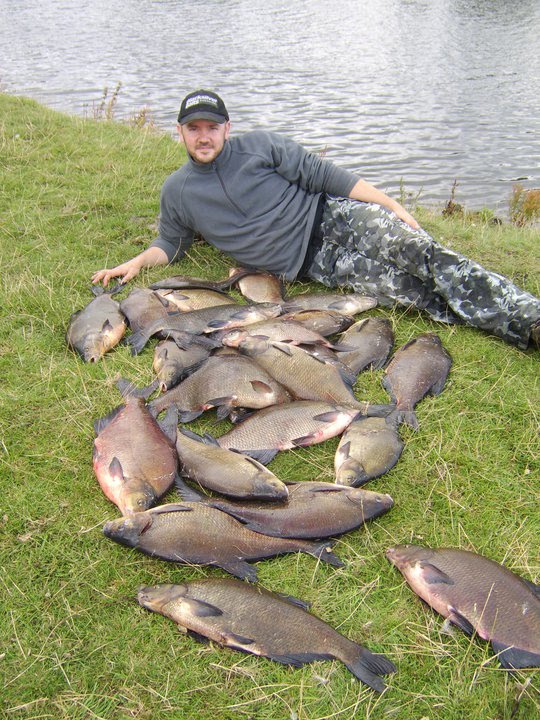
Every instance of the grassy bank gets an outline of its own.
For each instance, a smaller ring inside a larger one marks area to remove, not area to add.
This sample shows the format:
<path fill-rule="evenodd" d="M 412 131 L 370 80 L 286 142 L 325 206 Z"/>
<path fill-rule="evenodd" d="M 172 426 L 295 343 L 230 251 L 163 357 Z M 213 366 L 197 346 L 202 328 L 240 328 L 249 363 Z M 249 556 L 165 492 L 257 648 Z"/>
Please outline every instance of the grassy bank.
<path fill-rule="evenodd" d="M 114 123 L 83 120 L 54 113 L 31 101 L 0 95 L 1 160 L 0 209 L 1 315 L 0 326 L 0 406 L 2 499 L 0 505 L 0 671 L 4 687 L 0 699 L 1 718 L 175 718 L 235 718 L 309 720 L 360 718 L 530 720 L 539 709 L 538 675 L 526 670 L 511 676 L 500 668 L 489 646 L 460 632 L 443 633 L 442 619 L 422 604 L 383 555 L 386 547 L 399 542 L 459 546 L 480 552 L 539 582 L 539 470 L 538 353 L 522 352 L 475 329 L 437 325 L 417 312 L 373 310 L 394 320 L 397 347 L 423 331 L 436 330 L 455 361 L 444 393 L 418 405 L 419 431 L 402 430 L 406 448 L 396 468 L 369 485 L 394 497 L 393 510 L 361 531 L 345 535 L 335 546 L 347 565 L 338 571 L 304 555 L 282 557 L 257 564 L 263 586 L 311 601 L 313 611 L 349 637 L 387 654 L 399 667 L 381 698 L 358 683 L 339 662 L 319 662 L 297 670 L 181 636 L 170 621 L 141 609 L 134 600 L 139 585 L 223 575 L 218 569 L 180 567 L 140 555 L 104 539 L 100 527 L 118 513 L 100 491 L 92 470 L 93 421 L 120 402 L 113 380 L 120 374 L 143 386 L 151 381 L 151 346 L 135 359 L 121 346 L 96 365 L 85 365 L 65 347 L 64 334 L 71 313 L 90 301 L 89 280 L 92 271 L 130 258 L 154 237 L 160 187 L 165 177 L 183 161 L 181 148 L 168 137 Z M 539 230 L 492 225 L 468 219 L 448 219 L 419 208 L 417 218 L 437 238 L 502 273 L 535 294 L 540 294 Z M 332 479 L 336 441 L 280 454 L 270 466 L 281 479 Z M 228 262 L 200 242 L 180 266 L 152 271 L 137 279 L 137 286 L 180 272 L 216 278 L 226 275 Z M 355 391 L 360 398 L 386 402 L 379 371 L 361 375 Z M 193 427 L 215 429 L 212 413 Z"/>

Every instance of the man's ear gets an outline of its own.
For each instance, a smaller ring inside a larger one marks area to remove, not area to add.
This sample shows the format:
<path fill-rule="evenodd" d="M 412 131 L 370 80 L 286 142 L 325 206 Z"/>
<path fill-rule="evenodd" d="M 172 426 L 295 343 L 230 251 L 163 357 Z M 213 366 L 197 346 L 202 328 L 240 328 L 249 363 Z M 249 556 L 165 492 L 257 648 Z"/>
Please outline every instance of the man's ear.
<path fill-rule="evenodd" d="M 184 143 L 184 141 L 182 133 L 182 127 L 178 122 L 176 126 L 176 127 L 178 135 L 179 135 L 180 142 Z"/>

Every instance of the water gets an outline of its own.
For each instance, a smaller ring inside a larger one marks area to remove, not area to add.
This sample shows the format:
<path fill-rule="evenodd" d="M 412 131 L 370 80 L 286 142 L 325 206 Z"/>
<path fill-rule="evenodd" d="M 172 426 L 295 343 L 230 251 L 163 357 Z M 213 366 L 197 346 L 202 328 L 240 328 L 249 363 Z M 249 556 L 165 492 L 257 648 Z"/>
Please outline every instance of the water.
<path fill-rule="evenodd" d="M 62 111 L 91 116 L 99 106 L 106 86 L 110 96 L 118 82 L 122 83 L 114 116 L 124 120 L 147 106 L 158 126 L 173 134 L 181 97 L 199 86 L 217 90 L 227 103 L 235 133 L 261 127 L 284 133 L 358 174 L 396 197 L 401 189 L 424 204 L 443 204 L 457 180 L 456 200 L 470 209 L 488 207 L 505 214 L 513 183 L 519 180 L 526 187 L 540 186 L 540 3 L 536 0 L 314 0 L 213 0 L 196 3 L 177 0 L 0 0 L 0 88 L 6 92 L 29 96 Z"/>

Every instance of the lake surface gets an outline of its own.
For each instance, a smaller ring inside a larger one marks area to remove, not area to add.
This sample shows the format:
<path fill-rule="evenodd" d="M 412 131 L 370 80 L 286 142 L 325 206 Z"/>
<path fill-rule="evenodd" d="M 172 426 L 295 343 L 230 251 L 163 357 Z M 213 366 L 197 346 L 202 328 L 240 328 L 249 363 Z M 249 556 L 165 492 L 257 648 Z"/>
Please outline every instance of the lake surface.
<path fill-rule="evenodd" d="M 396 197 L 401 191 L 425 204 L 444 204 L 457 180 L 456 200 L 470 209 L 488 207 L 506 213 L 513 183 L 520 181 L 526 187 L 540 186 L 540 4 L 539 0 L 236 0 L 211 0 L 195 3 L 183 0 L 0 0 L 0 90 L 29 97 L 68 113 L 93 116 L 107 86 L 109 99 L 117 83 L 121 83 L 114 117 L 125 120 L 146 106 L 158 126 L 173 134 L 179 105 L 184 94 L 199 87 L 218 90 L 227 104 L 235 133 L 261 128 L 281 131 L 360 175 Z"/>

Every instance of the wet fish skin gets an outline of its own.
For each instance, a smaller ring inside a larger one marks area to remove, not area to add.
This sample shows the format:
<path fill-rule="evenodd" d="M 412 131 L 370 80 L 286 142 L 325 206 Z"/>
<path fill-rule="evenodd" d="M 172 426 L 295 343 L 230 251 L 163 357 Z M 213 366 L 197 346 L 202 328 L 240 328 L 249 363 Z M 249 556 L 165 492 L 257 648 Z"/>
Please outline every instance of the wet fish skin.
<path fill-rule="evenodd" d="M 242 328 L 231 330 L 224 334 L 221 339 L 223 345 L 230 347 L 238 347 L 240 343 L 250 337 L 261 341 L 261 348 L 264 348 L 262 342 L 282 342 L 294 345 L 311 345 L 322 346 L 332 349 L 336 347 L 326 339 L 323 335 L 305 327 L 300 323 L 279 317 L 272 320 L 262 321 Z"/>
<path fill-rule="evenodd" d="M 425 333 L 408 342 L 396 352 L 385 369 L 385 374 L 382 380 L 383 386 L 396 404 L 395 420 L 399 422 L 405 422 L 415 429 L 419 427 L 417 418 L 413 408 L 426 394 L 436 395 L 442 392 L 452 364 L 452 358 L 443 346 L 439 336 L 434 333 Z"/>
<path fill-rule="evenodd" d="M 381 676 L 395 672 L 395 665 L 382 654 L 374 654 L 366 648 L 346 638 L 321 619 L 307 611 L 303 601 L 278 595 L 260 587 L 225 578 L 211 578 L 178 585 L 163 585 L 139 588 L 138 601 L 142 607 L 162 614 L 198 636 L 203 636 L 224 646 L 269 658 L 278 662 L 298 667 L 315 660 L 335 658 L 341 661 L 359 680 L 380 693 L 386 686 Z"/>
<path fill-rule="evenodd" d="M 156 294 L 162 298 L 172 306 L 181 312 L 187 312 L 215 306 L 230 304 L 235 302 L 233 298 L 223 291 L 213 290 L 202 288 L 186 288 L 182 290 L 162 289 L 155 290 Z"/>
<path fill-rule="evenodd" d="M 329 293 L 311 293 L 299 294 L 292 297 L 283 305 L 283 312 L 293 312 L 300 309 L 309 310 L 331 310 L 336 311 L 345 315 L 355 315 L 361 312 L 374 308 L 377 304 L 376 298 L 356 293 L 347 293 L 349 294 L 327 292 Z"/>
<path fill-rule="evenodd" d="M 182 474 L 208 489 L 234 498 L 245 499 L 281 500 L 286 501 L 289 495 L 287 486 L 262 464 L 244 455 L 222 448 L 214 441 L 207 440 L 182 427 L 177 436 L 176 447 L 180 462 Z"/>
<path fill-rule="evenodd" d="M 357 408 L 323 402 L 305 401 L 293 401 L 286 404 L 267 408 L 250 415 L 217 439 L 220 446 L 245 453 L 265 464 L 271 460 L 278 451 L 316 444 L 340 434 L 359 413 Z M 368 402 L 362 410 L 368 411 Z"/>
<path fill-rule="evenodd" d="M 398 545 L 386 550 L 386 557 L 399 569 L 414 592 L 436 611 L 470 635 L 476 632 L 481 638 L 490 642 L 504 668 L 540 667 L 540 588 L 525 580 L 497 562 L 470 551 L 454 548 L 431 548 L 413 545 Z"/>
<path fill-rule="evenodd" d="M 210 352 L 209 348 L 196 344 L 186 349 L 180 348 L 174 341 L 168 340 L 164 340 L 157 344 L 154 350 L 153 364 L 153 368 L 159 382 L 160 389 L 163 393 L 176 385 L 184 378 L 200 367 L 209 356 Z"/>
<path fill-rule="evenodd" d="M 150 289 L 178 289 L 195 288 L 215 290 L 217 291 L 229 289 L 235 285 L 240 278 L 262 271 L 258 271 L 254 269 L 239 269 L 236 273 L 232 274 L 222 280 L 213 281 L 191 276 L 183 275 L 178 275 L 152 283 Z"/>
<path fill-rule="evenodd" d="M 261 367 L 249 358 L 232 355 L 221 355 L 216 357 L 211 355 L 198 369 L 177 385 L 149 403 L 150 412 L 156 416 L 173 404 L 179 409 L 181 422 L 189 422 L 206 410 L 215 407 L 219 408 L 219 417 L 224 418 L 233 407 L 263 408 L 273 405 L 289 402 L 290 397 L 285 388 Z"/>
<path fill-rule="evenodd" d="M 340 442 L 336 451 L 334 465 L 337 484 L 353 487 L 357 487 L 388 472 L 398 461 L 405 445 L 399 436 L 396 426 L 382 417 L 361 417 L 349 425 L 341 437 Z"/>
<path fill-rule="evenodd" d="M 318 400 L 340 404 L 346 404 L 359 409 L 363 406 L 355 397 L 350 384 L 345 382 L 353 379 L 347 376 L 348 370 L 343 372 L 334 362 L 330 363 L 294 345 L 272 341 L 267 342 L 255 337 L 248 336 L 237 344 L 240 351 L 252 358 L 283 386 L 297 400 Z"/>
<path fill-rule="evenodd" d="M 337 486 L 331 483 L 305 481 L 288 484 L 289 497 L 287 502 L 238 502 L 216 498 L 206 499 L 210 505 L 230 514 L 242 522 L 251 530 L 272 536 L 311 539 L 317 539 L 339 535 L 357 528 L 369 520 L 379 517 L 391 509 L 394 500 L 388 495 L 355 488 Z"/>
<path fill-rule="evenodd" d="M 249 271 L 243 276 L 238 278 L 239 272 L 245 272 L 246 268 L 231 268 L 228 275 L 237 277 L 236 283 L 242 295 L 251 302 L 268 302 L 281 304 L 284 300 L 284 288 L 283 283 L 277 276 L 270 273 L 261 271 L 253 272 Z"/>
<path fill-rule="evenodd" d="M 201 342 L 201 335 L 219 330 L 237 327 L 269 317 L 276 317 L 281 311 L 281 307 L 274 304 L 242 305 L 232 303 L 227 305 L 213 306 L 187 312 L 174 312 L 164 319 L 159 319 L 128 337 L 126 343 L 130 345 L 134 355 L 140 353 L 150 338 L 158 333 L 171 336 L 181 347 L 188 347 L 194 341 Z"/>
<path fill-rule="evenodd" d="M 104 291 L 101 287 L 97 287 L 92 289 L 96 296 L 82 309 L 72 314 L 65 337 L 68 347 L 77 352 L 84 361 L 93 363 L 99 361 L 106 353 L 117 345 L 123 337 L 127 328 L 126 319 L 120 309 L 119 303 L 111 298 L 111 292 Z M 117 291 L 117 287 L 112 290 Z"/>
<path fill-rule="evenodd" d="M 173 485 L 177 469 L 177 457 L 174 445 L 147 409 L 143 399 L 133 396 L 127 398 L 125 404 L 119 407 L 107 418 L 96 423 L 97 435 L 94 441 L 93 460 L 93 468 L 99 483 L 108 499 L 117 505 L 123 515 L 144 511 L 156 503 L 161 496 Z"/>
<path fill-rule="evenodd" d="M 336 334 L 345 330 L 354 323 L 354 317 L 334 311 L 328 310 L 316 310 L 283 311 L 282 319 L 287 320 L 292 320 L 303 325 L 305 327 L 321 334 L 326 337 Z"/>
<path fill-rule="evenodd" d="M 120 309 L 127 318 L 132 333 L 139 332 L 145 327 L 158 320 L 168 318 L 171 312 L 176 312 L 177 310 L 175 306 L 169 303 L 155 292 L 148 288 L 136 288 L 132 289 L 128 295 L 120 303 Z"/>
<path fill-rule="evenodd" d="M 340 353 L 339 360 L 357 374 L 369 367 L 373 369 L 379 369 L 383 367 L 390 353 L 394 343 L 394 335 L 391 322 L 387 318 L 377 317 L 367 317 L 355 323 L 340 336 L 340 344 L 353 347 L 353 349 Z"/>
<path fill-rule="evenodd" d="M 164 560 L 192 564 L 214 565 L 242 579 L 256 580 L 257 570 L 246 561 L 261 559 L 292 552 L 304 552 L 339 568 L 344 564 L 331 550 L 328 542 L 314 542 L 305 540 L 272 537 L 253 532 L 245 527 L 230 515 L 200 502 L 184 502 L 163 505 L 130 516 L 108 521 L 103 528 L 104 535 L 114 541 L 137 549 L 144 553 Z"/>

